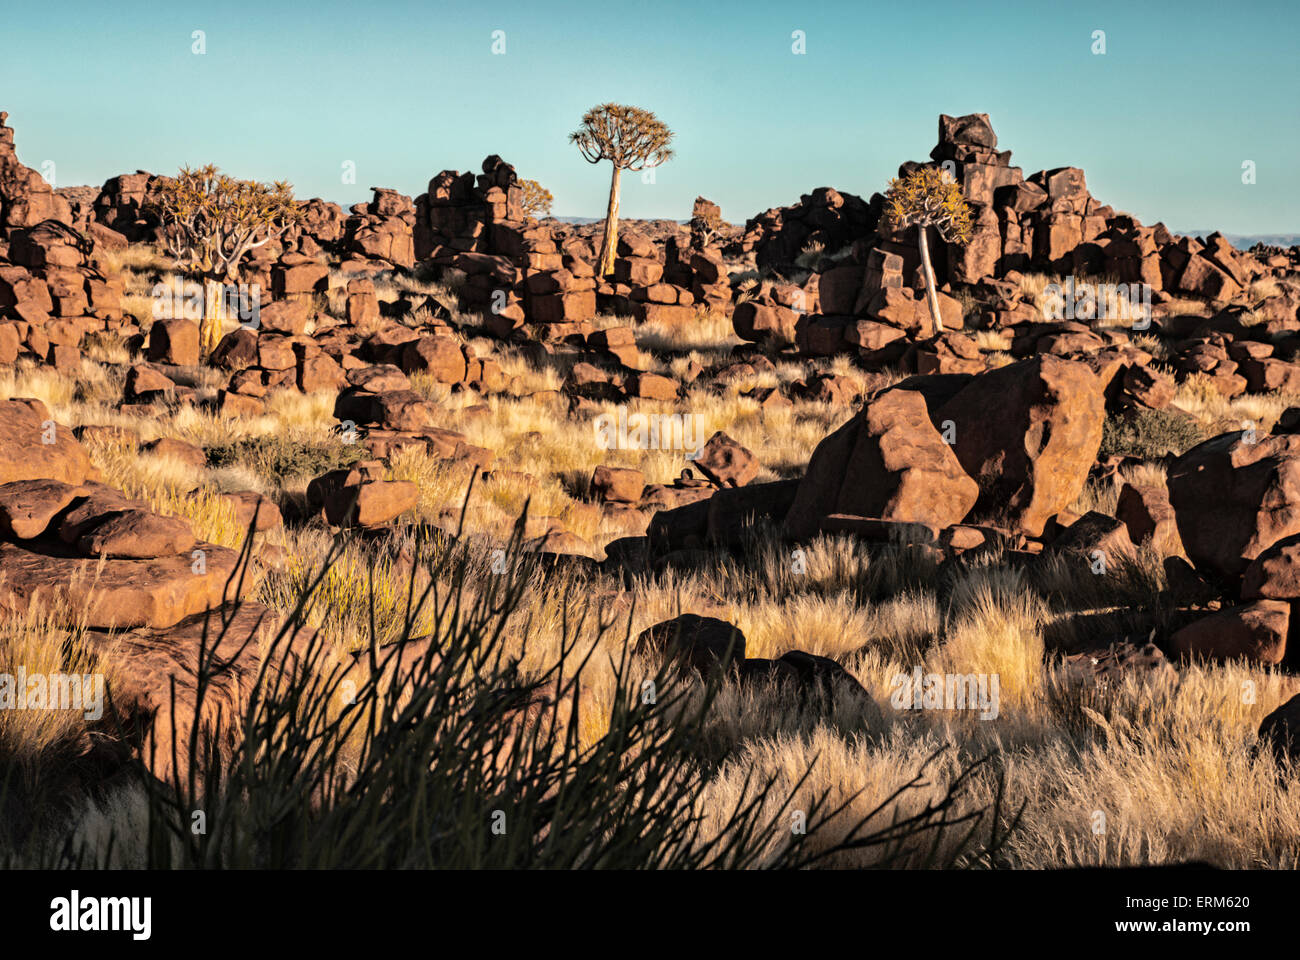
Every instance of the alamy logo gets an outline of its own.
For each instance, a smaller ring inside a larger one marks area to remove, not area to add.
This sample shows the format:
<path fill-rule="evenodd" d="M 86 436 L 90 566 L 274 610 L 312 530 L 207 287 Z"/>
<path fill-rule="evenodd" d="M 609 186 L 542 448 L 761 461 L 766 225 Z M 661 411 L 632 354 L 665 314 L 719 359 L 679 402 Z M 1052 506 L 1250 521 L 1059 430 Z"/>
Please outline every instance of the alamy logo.
<path fill-rule="evenodd" d="M 58 932 L 78 932 L 82 931 L 101 932 L 129 931 L 135 940 L 148 940 L 151 935 L 151 897 L 82 897 L 75 888 L 68 897 L 56 897 L 51 902 L 50 930 Z"/>
<path fill-rule="evenodd" d="M 950 674 L 926 673 L 917 665 L 911 674 L 899 673 L 892 678 L 891 685 L 894 689 L 890 699 L 895 710 L 965 710 L 978 711 L 982 720 L 996 719 L 999 714 L 1000 684 L 999 674 Z"/>
<path fill-rule="evenodd" d="M 104 678 L 102 674 L 88 674 L 84 675 L 55 673 L 28 673 L 25 667 L 19 665 L 16 674 L 0 673 L 0 710 L 55 710 L 83 712 L 85 720 L 98 721 L 103 715 Z"/>
<path fill-rule="evenodd" d="M 199 283 L 176 278 L 169 282 L 157 282 L 152 289 L 152 315 L 155 320 L 184 319 L 199 321 L 210 318 L 236 320 L 254 331 L 260 326 L 260 312 L 261 290 L 259 284 L 210 284 L 206 287 Z"/>
<path fill-rule="evenodd" d="M 1074 277 L 1066 277 L 1064 284 L 1050 283 L 1043 290 L 1042 313 L 1046 320 L 1102 320 L 1131 321 L 1134 329 L 1148 329 L 1152 315 L 1152 287 L 1144 283 L 1095 284 L 1087 282 L 1076 283 Z"/>
<path fill-rule="evenodd" d="M 697 455 L 705 441 L 705 417 L 701 414 L 629 414 L 626 407 L 619 407 L 617 415 L 603 414 L 593 420 L 596 444 L 601 449 L 639 449 L 684 450 L 690 459 Z"/>

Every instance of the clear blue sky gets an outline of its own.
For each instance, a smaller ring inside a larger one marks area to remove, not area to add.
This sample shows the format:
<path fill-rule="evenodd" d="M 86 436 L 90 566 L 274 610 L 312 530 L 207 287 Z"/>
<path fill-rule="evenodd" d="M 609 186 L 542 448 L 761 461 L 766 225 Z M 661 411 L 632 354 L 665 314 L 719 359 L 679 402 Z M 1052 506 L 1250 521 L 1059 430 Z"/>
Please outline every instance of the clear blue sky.
<path fill-rule="evenodd" d="M 55 162 L 58 185 L 98 184 L 116 173 L 212 162 L 241 177 L 291 180 L 299 195 L 356 203 L 373 184 L 418 195 L 437 171 L 476 169 L 486 154 L 498 153 L 554 192 L 557 215 L 603 215 L 609 165 L 591 167 L 565 139 L 587 107 L 610 99 L 654 109 L 676 132 L 677 157 L 649 184 L 625 177 L 624 216 L 686 218 L 697 193 L 721 203 L 725 217 L 736 222 L 824 184 L 864 195 L 880 189 L 904 159 L 925 159 L 935 142 L 938 113 L 988 112 L 1000 141 L 1026 173 L 1067 164 L 1084 168 L 1093 195 L 1148 222 L 1240 233 L 1300 232 L 1300 199 L 1295 170 L 1300 144 L 1300 3 L 1203 0 L 1064 3 L 730 2 L 661 0 L 608 2 L 314 2 L 290 11 L 283 2 L 137 3 L 8 3 L 0 17 L 0 109 L 9 110 L 23 163 Z M 1257 184 L 1241 185 L 1241 161 L 1257 163 Z M 206 55 L 191 53 L 193 30 L 206 31 Z M 1093 30 L 1105 30 L 1107 54 L 1091 53 Z M 805 31 L 807 54 L 791 53 L 793 30 Z M 356 162 L 356 186 L 341 183 L 342 163 Z M 492 31 L 505 30 L 506 54 L 492 54 Z"/>

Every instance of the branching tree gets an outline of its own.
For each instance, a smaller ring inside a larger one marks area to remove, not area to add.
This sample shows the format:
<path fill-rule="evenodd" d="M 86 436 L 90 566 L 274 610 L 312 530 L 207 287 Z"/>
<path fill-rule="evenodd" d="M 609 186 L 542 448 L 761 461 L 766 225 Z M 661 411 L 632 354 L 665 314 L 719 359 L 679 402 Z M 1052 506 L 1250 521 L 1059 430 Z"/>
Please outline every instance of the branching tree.
<path fill-rule="evenodd" d="M 586 160 L 594 164 L 606 160 L 611 161 L 613 169 L 598 270 L 599 277 L 612 273 L 616 253 L 620 182 L 622 170 L 638 171 L 660 165 L 674 156 L 670 144 L 674 133 L 651 112 L 637 107 L 607 103 L 592 108 L 583 116 L 581 128 L 570 135 L 570 142 L 576 144 Z"/>
<path fill-rule="evenodd" d="M 701 198 L 697 198 L 689 225 L 693 245 L 700 249 L 708 247 L 720 238 L 727 225 L 721 216 L 720 207 Z"/>
<path fill-rule="evenodd" d="M 303 218 L 302 205 L 292 197 L 292 186 L 286 182 L 264 183 L 234 179 L 210 165 L 195 169 L 184 167 L 176 178 L 162 178 L 152 205 L 162 224 L 165 246 L 183 269 L 204 281 L 205 291 L 201 342 L 209 352 L 220 339 L 225 303 L 223 284 L 236 281 L 241 259 L 250 251 L 279 238 Z"/>
<path fill-rule="evenodd" d="M 972 237 L 972 214 L 960 188 L 944 171 L 936 167 L 922 167 L 904 178 L 892 180 L 884 197 L 884 215 L 889 225 L 898 229 L 917 226 L 918 243 L 925 275 L 928 306 L 937 330 L 943 331 L 936 285 L 928 244 L 927 231 L 932 226 L 944 242 L 964 244 Z"/>
<path fill-rule="evenodd" d="M 522 209 L 526 218 L 539 219 L 550 215 L 554 199 L 552 194 L 536 180 L 522 180 L 518 183 L 522 189 Z"/>

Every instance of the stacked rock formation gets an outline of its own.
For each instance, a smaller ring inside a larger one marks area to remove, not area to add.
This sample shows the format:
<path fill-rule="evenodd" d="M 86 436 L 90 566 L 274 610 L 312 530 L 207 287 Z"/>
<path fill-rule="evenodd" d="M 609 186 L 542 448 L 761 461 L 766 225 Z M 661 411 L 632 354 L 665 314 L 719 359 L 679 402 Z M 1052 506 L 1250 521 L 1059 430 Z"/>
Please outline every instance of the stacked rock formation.
<path fill-rule="evenodd" d="M 594 269 L 580 251 L 561 251 L 551 228 L 527 222 L 523 216 L 522 191 L 515 168 L 494 154 L 483 161 L 481 175 L 446 170 L 431 179 L 426 193 L 416 198 L 415 258 L 465 273 L 465 281 L 458 290 L 460 310 L 484 314 L 489 330 L 505 338 L 527 325 L 541 339 L 558 339 L 591 331 L 586 325 L 596 314 Z"/>
<path fill-rule="evenodd" d="M 15 229 L 30 228 L 51 219 L 67 223 L 71 221 L 70 206 L 64 198 L 58 196 L 37 170 L 25 166 L 17 160 L 13 129 L 6 126 L 7 112 L 0 111 L 0 232 L 6 235 Z"/>

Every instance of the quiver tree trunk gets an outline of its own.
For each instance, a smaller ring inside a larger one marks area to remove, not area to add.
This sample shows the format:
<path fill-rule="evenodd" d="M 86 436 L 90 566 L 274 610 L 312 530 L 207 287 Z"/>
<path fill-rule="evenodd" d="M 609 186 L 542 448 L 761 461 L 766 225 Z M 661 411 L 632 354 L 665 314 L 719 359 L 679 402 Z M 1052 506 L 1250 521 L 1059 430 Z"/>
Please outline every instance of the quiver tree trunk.
<path fill-rule="evenodd" d="M 926 298 L 936 332 L 940 332 L 944 330 L 937 293 L 935 275 L 932 267 L 927 238 L 927 227 L 920 224 L 917 228 L 919 239 L 918 243 L 926 284 Z"/>
<path fill-rule="evenodd" d="M 621 168 L 614 164 L 599 263 L 597 275 L 603 277 L 613 274 L 617 245 L 619 199 L 621 175 Z"/>
<path fill-rule="evenodd" d="M 209 277 L 204 279 L 204 312 L 200 330 L 200 346 L 204 355 L 210 354 L 221 340 L 223 334 L 226 309 L 225 285 L 219 281 Z"/>

